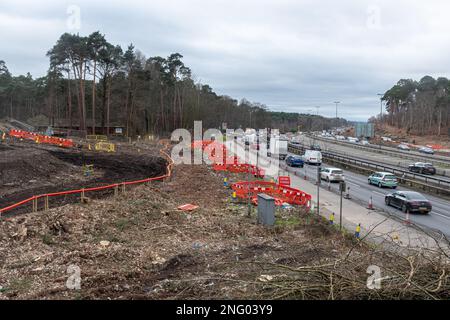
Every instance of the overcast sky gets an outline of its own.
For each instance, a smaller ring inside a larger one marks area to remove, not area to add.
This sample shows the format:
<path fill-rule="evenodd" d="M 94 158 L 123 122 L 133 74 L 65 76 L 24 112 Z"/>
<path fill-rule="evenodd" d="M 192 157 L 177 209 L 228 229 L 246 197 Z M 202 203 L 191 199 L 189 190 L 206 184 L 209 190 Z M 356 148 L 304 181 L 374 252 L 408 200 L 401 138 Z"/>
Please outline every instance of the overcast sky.
<path fill-rule="evenodd" d="M 272 110 L 294 112 L 315 113 L 318 105 L 320 115 L 335 117 L 334 101 L 340 101 L 339 116 L 352 120 L 365 120 L 381 111 L 377 94 L 384 92 L 401 78 L 420 79 L 423 75 L 450 76 L 450 18 L 450 1 L 442 0 L 425 1 L 421 0 L 370 1 L 360 0 L 306 0 L 302 1 L 268 0 L 178 0 L 116 1 L 112 0 L 66 1 L 0 0 L 0 60 L 5 60 L 10 71 L 15 75 L 30 72 L 34 77 L 45 75 L 49 62 L 45 55 L 63 32 L 86 34 L 99 30 L 112 43 L 125 47 L 131 42 L 147 56 L 166 56 L 176 51 L 184 55 L 184 61 L 192 70 L 196 79 L 211 86 L 218 94 L 225 94 L 239 100 L 243 98 L 266 105 Z"/>

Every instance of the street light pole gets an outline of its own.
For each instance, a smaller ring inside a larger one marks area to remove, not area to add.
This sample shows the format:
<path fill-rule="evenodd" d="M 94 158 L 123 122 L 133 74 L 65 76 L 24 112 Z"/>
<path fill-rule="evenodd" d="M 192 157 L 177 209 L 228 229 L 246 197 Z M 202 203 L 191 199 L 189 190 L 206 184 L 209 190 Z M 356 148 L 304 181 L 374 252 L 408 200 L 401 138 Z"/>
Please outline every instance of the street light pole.
<path fill-rule="evenodd" d="M 338 104 L 342 103 L 340 101 L 336 101 L 334 102 L 336 105 L 336 129 L 338 126 Z"/>
<path fill-rule="evenodd" d="M 320 165 L 317 169 L 317 214 L 320 215 L 320 193 L 321 175 L 321 167 Z"/>

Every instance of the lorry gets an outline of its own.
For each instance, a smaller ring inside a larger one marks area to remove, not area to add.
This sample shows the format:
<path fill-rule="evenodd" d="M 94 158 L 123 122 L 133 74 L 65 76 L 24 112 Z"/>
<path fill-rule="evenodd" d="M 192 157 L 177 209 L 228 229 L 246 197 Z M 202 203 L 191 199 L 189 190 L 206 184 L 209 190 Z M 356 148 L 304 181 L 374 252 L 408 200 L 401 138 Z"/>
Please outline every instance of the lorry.
<path fill-rule="evenodd" d="M 274 156 L 280 158 L 278 159 L 283 160 L 287 157 L 288 151 L 288 140 L 284 139 L 276 138 L 272 138 L 270 141 L 270 146 L 269 150 L 267 154 L 270 157 Z"/>

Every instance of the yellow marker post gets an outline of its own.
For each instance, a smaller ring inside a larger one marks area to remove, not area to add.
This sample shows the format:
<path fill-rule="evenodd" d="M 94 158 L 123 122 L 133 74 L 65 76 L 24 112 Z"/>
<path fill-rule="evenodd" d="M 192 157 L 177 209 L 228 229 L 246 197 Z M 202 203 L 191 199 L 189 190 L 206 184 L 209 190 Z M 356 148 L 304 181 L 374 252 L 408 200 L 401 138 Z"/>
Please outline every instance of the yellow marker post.
<path fill-rule="evenodd" d="M 333 213 L 332 212 L 329 218 L 330 223 L 333 225 L 334 224 L 335 214 Z"/>
<path fill-rule="evenodd" d="M 361 224 L 358 224 L 356 228 L 355 235 L 355 236 L 358 240 L 360 237 L 361 228 Z"/>

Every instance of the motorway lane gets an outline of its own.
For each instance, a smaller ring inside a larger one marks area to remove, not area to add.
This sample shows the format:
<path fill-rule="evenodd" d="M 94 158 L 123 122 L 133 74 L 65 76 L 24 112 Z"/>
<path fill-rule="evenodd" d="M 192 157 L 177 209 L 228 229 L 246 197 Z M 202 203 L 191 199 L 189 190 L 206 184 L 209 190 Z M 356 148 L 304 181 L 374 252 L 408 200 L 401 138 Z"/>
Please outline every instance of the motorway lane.
<path fill-rule="evenodd" d="M 406 151 L 396 148 L 392 147 L 382 146 L 382 150 L 388 151 L 400 154 L 407 156 L 419 157 L 423 159 L 422 162 L 429 162 L 435 160 L 435 161 L 450 162 L 450 157 L 445 155 L 440 155 L 436 154 L 432 155 L 421 153 L 412 149 L 410 151 Z M 365 148 L 368 152 L 374 152 L 378 149 L 378 145 L 372 145 L 368 146 L 358 145 Z M 347 147 L 351 147 L 353 143 L 349 142 L 345 140 L 338 141 L 347 145 Z M 324 137 L 318 137 L 317 141 L 322 141 L 318 139 L 324 139 L 328 140 L 332 142 L 334 140 Z M 342 146 L 344 145 L 338 144 Z"/>
<path fill-rule="evenodd" d="M 396 190 L 383 188 L 379 188 L 373 185 L 369 185 L 366 176 L 344 170 L 347 184 L 350 188 L 350 193 L 352 200 L 367 206 L 371 197 L 375 208 L 396 216 L 404 220 L 406 216 L 402 211 L 392 207 L 388 207 L 385 203 L 385 195 L 393 192 L 397 190 L 411 190 L 403 187 L 398 187 Z M 430 228 L 434 230 L 439 230 L 450 238 L 450 201 L 428 195 L 424 195 L 431 201 L 433 208 L 429 215 L 410 213 L 410 220 L 419 226 Z M 317 167 L 313 166 L 305 165 L 305 168 L 290 168 L 296 171 L 298 176 L 304 177 L 306 171 L 309 181 L 316 181 L 317 173 Z M 339 183 L 330 183 L 331 190 L 338 192 L 339 188 Z M 322 187 L 328 188 L 328 183 L 322 180 Z M 325 162 L 322 166 L 328 166 Z M 336 167 L 331 165 L 329 167 Z"/>
<path fill-rule="evenodd" d="M 386 206 L 384 196 L 395 191 L 392 189 L 379 188 L 373 185 L 368 185 L 367 176 L 343 170 L 345 174 L 347 184 L 350 188 L 351 201 L 367 206 L 370 198 L 372 195 L 373 204 L 375 208 L 381 210 L 404 220 L 406 215 L 401 211 L 395 208 Z M 433 207 L 432 211 L 427 215 L 419 214 L 410 214 L 410 220 L 419 226 L 439 231 L 450 238 L 450 201 L 445 200 L 434 196 L 425 195 L 432 203 Z M 305 168 L 290 168 L 290 170 L 295 170 L 298 176 L 303 177 L 306 173 L 309 181 L 316 181 L 317 175 L 317 166 L 313 166 L 305 165 Z M 237 154 L 242 159 L 246 159 L 244 146 L 238 141 L 239 151 Z M 331 183 L 329 187 L 337 193 L 339 188 L 339 183 Z M 323 180 L 322 187 L 328 187 L 327 183 Z M 395 190 L 408 190 L 407 188 L 399 187 Z M 225 144 L 230 150 L 230 141 Z M 255 155 L 255 151 L 250 149 L 250 154 Z M 280 165 L 285 165 L 285 162 L 280 160 Z M 328 166 L 325 162 L 322 166 Z M 336 166 L 329 165 L 331 168 Z"/>
<path fill-rule="evenodd" d="M 395 158 L 391 156 L 373 153 L 368 152 L 356 149 L 353 149 L 350 147 L 338 145 L 331 142 L 316 141 L 316 144 L 319 144 L 324 151 L 334 152 L 339 155 L 350 157 L 357 160 L 372 162 L 394 168 L 399 170 L 408 171 L 408 166 L 413 163 L 418 161 L 405 161 L 405 159 Z M 450 183 L 450 177 L 446 177 L 441 175 L 436 175 L 432 176 L 428 176 L 440 179 L 446 182 Z M 311 138 L 305 138 L 301 141 L 305 146 L 309 146 L 312 142 L 312 138 L 311 141 L 307 140 Z M 416 179 L 419 181 L 426 181 L 427 179 L 419 175 L 416 175 Z M 423 162 L 429 162 L 424 160 Z"/>

